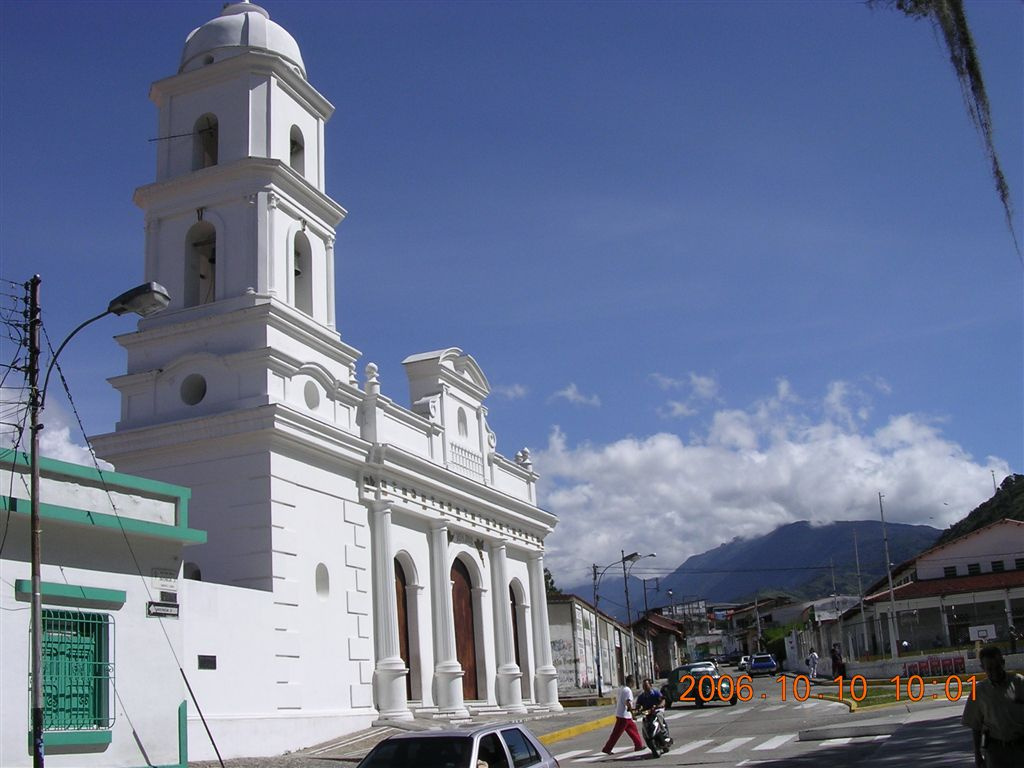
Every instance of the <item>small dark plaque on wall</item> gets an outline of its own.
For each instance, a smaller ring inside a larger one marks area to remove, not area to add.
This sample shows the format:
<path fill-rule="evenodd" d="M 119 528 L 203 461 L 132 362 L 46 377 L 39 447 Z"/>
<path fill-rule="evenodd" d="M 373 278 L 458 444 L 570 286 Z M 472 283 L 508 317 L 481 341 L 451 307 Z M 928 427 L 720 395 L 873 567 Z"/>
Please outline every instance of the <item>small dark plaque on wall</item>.
<path fill-rule="evenodd" d="M 198 655 L 198 669 L 203 670 L 215 670 L 217 667 L 217 657 L 214 655 Z"/>

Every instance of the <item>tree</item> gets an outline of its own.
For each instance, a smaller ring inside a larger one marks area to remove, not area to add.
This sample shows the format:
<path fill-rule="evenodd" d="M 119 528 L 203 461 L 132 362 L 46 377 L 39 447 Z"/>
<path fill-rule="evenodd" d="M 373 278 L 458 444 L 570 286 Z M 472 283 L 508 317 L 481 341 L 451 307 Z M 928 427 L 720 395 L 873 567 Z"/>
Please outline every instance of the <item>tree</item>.
<path fill-rule="evenodd" d="M 914 19 L 928 19 L 943 38 L 959 83 L 968 113 L 982 139 L 984 150 L 989 161 L 997 193 L 1004 209 L 1008 228 L 1019 258 L 1024 262 L 1014 226 L 1011 195 L 996 151 L 990 107 L 982 75 L 980 62 L 966 17 L 963 0 L 868 0 L 869 6 L 883 5 L 895 8 Z"/>
<path fill-rule="evenodd" d="M 544 576 L 546 595 L 550 596 L 553 595 L 561 595 L 562 591 L 556 586 L 554 578 L 549 569 L 545 566 L 544 571 Z"/>

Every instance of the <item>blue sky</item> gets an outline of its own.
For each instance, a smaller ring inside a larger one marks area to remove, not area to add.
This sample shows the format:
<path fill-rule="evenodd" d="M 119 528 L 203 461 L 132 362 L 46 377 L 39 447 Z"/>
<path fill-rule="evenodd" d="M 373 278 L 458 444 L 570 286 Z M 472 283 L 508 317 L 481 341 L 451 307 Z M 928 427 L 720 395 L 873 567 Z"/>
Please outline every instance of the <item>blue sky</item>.
<path fill-rule="evenodd" d="M 561 518 L 548 552 L 557 580 L 577 584 L 591 562 L 610 562 L 621 549 L 658 550 L 661 569 L 737 535 L 756 535 L 784 522 L 872 517 L 882 489 L 889 519 L 946 526 L 992 494 L 992 478 L 1024 468 L 1022 261 L 1014 250 L 981 148 L 944 50 L 928 24 L 855 2 L 343 3 L 267 1 L 263 7 L 300 42 L 310 82 L 337 107 L 327 127 L 327 192 L 350 211 L 337 240 L 338 325 L 343 338 L 380 366 L 384 392 L 407 403 L 403 357 L 455 345 L 476 357 L 493 386 L 489 417 L 503 454 L 529 445 L 542 478 L 543 503 Z M 143 220 L 130 195 L 154 178 L 156 113 L 147 96 L 150 83 L 175 72 L 187 32 L 219 13 L 219 2 L 5 2 L 0 3 L 0 277 L 17 282 L 41 274 L 45 323 L 54 340 L 142 277 Z M 1022 223 L 1024 4 L 1008 0 L 967 4 L 992 103 L 997 143 Z M 113 429 L 119 402 L 105 379 L 123 372 L 124 358 L 111 337 L 133 326 L 122 317 L 90 327 L 61 358 L 89 434 Z M 52 397 L 49 440 L 61 441 L 67 405 Z"/>

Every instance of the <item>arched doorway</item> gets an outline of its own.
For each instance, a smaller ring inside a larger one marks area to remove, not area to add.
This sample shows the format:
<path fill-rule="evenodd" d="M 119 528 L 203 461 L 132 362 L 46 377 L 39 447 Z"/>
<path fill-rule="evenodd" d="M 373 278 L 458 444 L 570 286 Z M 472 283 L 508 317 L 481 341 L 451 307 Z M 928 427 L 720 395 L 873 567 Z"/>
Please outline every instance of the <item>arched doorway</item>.
<path fill-rule="evenodd" d="M 400 562 L 395 558 L 394 563 L 397 613 L 399 642 L 399 654 L 409 671 L 406 677 L 406 690 L 407 700 L 412 700 L 412 689 L 413 669 L 410 651 L 409 612 L 407 598 L 407 589 L 408 583 L 405 572 Z"/>
<path fill-rule="evenodd" d="M 455 626 L 456 656 L 464 672 L 462 680 L 464 701 L 478 700 L 475 633 L 475 622 L 473 602 L 472 582 L 468 568 L 456 557 L 451 569 L 453 617 Z"/>

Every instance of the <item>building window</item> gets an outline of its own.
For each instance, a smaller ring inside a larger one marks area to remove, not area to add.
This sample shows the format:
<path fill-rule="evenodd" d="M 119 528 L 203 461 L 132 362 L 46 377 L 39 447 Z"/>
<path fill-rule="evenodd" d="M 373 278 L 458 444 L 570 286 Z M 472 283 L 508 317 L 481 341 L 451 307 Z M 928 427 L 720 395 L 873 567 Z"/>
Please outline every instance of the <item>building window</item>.
<path fill-rule="evenodd" d="M 977 575 L 981 573 L 980 564 L 978 563 L 972 563 L 968 565 L 968 575 Z"/>
<path fill-rule="evenodd" d="M 1003 560 L 991 561 L 991 568 L 992 572 L 1004 572 L 1005 568 Z"/>
<path fill-rule="evenodd" d="M 312 247 L 308 238 L 303 232 L 297 232 L 294 239 L 293 254 L 294 306 L 308 315 L 313 315 L 313 286 L 312 263 Z"/>
<path fill-rule="evenodd" d="M 304 168 L 305 164 L 304 159 L 304 142 L 301 130 L 297 126 L 293 125 L 290 130 L 289 145 L 289 164 L 291 168 L 301 175 L 305 174 Z"/>
<path fill-rule="evenodd" d="M 186 246 L 183 306 L 190 307 L 210 303 L 215 300 L 216 280 L 216 231 L 210 222 L 200 222 L 190 228 L 186 237 Z"/>
<path fill-rule="evenodd" d="M 957 571 L 956 566 L 946 566 L 943 570 L 943 574 L 945 578 L 949 578 L 957 576 Z"/>
<path fill-rule="evenodd" d="M 218 161 L 219 141 L 219 130 L 218 121 L 215 115 L 209 113 L 200 117 L 195 124 L 193 134 L 193 170 L 198 170 L 212 166 L 217 165 Z"/>
<path fill-rule="evenodd" d="M 114 678 L 113 647 L 113 623 L 109 615 L 70 610 L 43 610 L 42 615 L 42 633 L 43 679 L 45 694 L 44 731 L 111 729 L 114 717 L 110 704 L 110 693 Z"/>
<path fill-rule="evenodd" d="M 457 415 L 457 423 L 458 433 L 460 437 L 468 437 L 468 430 L 467 417 L 464 409 L 460 408 L 459 407 Z"/>
<path fill-rule="evenodd" d="M 1024 570 L 1024 558 L 1016 558 L 1015 563 L 1015 570 Z"/>

